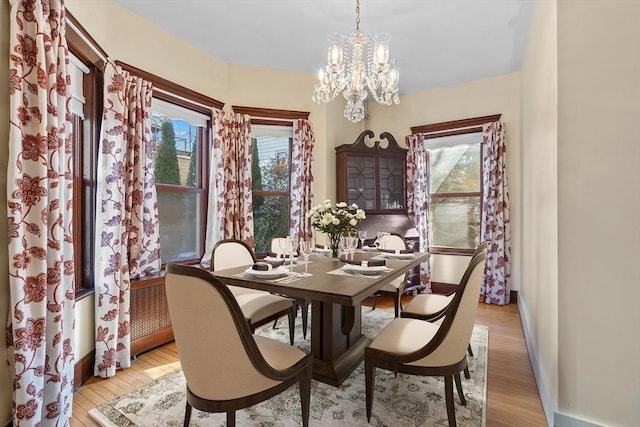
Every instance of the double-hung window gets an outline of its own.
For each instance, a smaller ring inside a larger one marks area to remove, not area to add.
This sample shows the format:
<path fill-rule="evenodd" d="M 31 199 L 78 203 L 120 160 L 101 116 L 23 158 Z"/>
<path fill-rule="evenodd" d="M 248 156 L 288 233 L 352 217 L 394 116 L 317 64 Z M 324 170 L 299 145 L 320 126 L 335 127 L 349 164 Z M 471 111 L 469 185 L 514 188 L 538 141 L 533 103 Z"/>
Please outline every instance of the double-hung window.
<path fill-rule="evenodd" d="M 429 236 L 430 246 L 444 251 L 471 250 L 479 243 L 480 235 L 482 192 L 482 160 L 481 153 L 482 131 L 464 134 L 425 139 L 428 155 L 427 170 L 429 198 Z"/>
<path fill-rule="evenodd" d="M 181 261 L 191 261 L 199 259 L 202 255 L 204 248 L 207 194 L 207 161 L 209 157 L 208 146 L 210 117 L 200 112 L 155 96 L 152 101 L 152 132 L 155 150 L 155 177 L 158 202 L 159 225 L 162 263 Z"/>
<path fill-rule="evenodd" d="M 277 235 L 287 235 L 289 231 L 290 209 L 290 173 L 292 133 L 292 126 L 278 125 L 252 124 L 251 130 L 252 136 L 252 181 L 255 251 L 259 253 L 269 251 L 271 238 Z"/>

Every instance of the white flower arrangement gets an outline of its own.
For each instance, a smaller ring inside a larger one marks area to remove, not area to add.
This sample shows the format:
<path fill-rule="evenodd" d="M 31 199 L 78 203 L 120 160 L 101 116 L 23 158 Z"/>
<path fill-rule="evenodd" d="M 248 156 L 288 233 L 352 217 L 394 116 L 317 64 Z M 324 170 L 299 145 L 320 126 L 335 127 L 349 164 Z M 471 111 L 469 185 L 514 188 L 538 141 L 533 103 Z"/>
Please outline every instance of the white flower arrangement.
<path fill-rule="evenodd" d="M 311 224 L 317 230 L 334 236 L 338 235 L 347 234 L 353 236 L 357 236 L 357 231 L 356 227 L 358 222 L 366 218 L 365 211 L 359 208 L 357 204 L 348 205 L 344 202 L 339 202 L 333 205 L 330 200 L 326 200 L 322 203 L 314 206 L 305 214 L 311 219 Z"/>

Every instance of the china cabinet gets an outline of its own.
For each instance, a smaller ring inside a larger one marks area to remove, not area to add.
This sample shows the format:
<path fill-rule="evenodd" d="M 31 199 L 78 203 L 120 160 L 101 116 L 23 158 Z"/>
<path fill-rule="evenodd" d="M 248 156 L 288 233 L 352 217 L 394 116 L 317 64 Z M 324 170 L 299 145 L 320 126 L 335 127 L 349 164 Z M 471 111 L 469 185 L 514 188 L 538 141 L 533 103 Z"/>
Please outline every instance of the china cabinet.
<path fill-rule="evenodd" d="M 350 204 L 355 203 L 368 214 L 383 214 L 406 213 L 406 175 L 405 171 L 407 150 L 399 146 L 394 137 L 388 131 L 380 134 L 381 140 L 372 141 L 375 135 L 372 130 L 365 130 L 358 137 L 354 143 L 341 145 L 335 148 L 337 157 L 336 161 L 337 179 L 337 200 L 346 202 Z"/>

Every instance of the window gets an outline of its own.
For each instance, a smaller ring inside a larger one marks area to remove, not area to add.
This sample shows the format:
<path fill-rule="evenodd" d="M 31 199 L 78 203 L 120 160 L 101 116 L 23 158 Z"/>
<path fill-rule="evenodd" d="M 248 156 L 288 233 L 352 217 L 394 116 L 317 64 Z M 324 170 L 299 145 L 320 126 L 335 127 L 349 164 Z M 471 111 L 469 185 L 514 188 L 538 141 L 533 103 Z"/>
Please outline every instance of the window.
<path fill-rule="evenodd" d="M 210 117 L 204 114 L 162 99 L 155 94 L 152 103 L 152 132 L 155 149 L 155 175 L 158 204 L 162 263 L 196 260 L 202 256 L 204 248 L 206 212 L 207 164 L 208 155 L 207 148 L 209 121 Z"/>
<path fill-rule="evenodd" d="M 289 235 L 289 226 L 290 210 L 289 206 L 290 192 L 290 151 L 292 140 L 292 125 L 274 125 L 252 124 L 252 179 L 255 246 L 255 251 L 259 253 L 269 251 L 271 238 L 276 235 Z"/>
<path fill-rule="evenodd" d="M 445 249 L 473 249 L 479 243 L 480 235 L 482 193 L 481 176 L 481 150 L 482 132 L 440 137 L 426 140 L 428 159 L 427 171 L 429 195 L 429 236 L 430 246 Z"/>
<path fill-rule="evenodd" d="M 102 63 L 95 50 L 78 37 L 77 27 L 69 26 L 67 33 L 70 55 L 69 72 L 71 76 L 71 99 L 70 110 L 72 117 L 72 141 L 74 153 L 73 174 L 74 172 L 73 217 L 74 260 L 76 291 L 76 299 L 91 293 L 94 287 L 95 203 L 95 192 L 97 157 L 102 103 Z"/>
<path fill-rule="evenodd" d="M 411 128 L 412 133 L 424 135 L 424 142 L 428 155 L 427 176 L 428 180 L 429 214 L 429 224 L 428 228 L 430 249 L 433 253 L 444 253 L 471 254 L 480 240 L 483 190 L 482 155 L 483 124 L 498 121 L 502 114 L 491 115 L 417 126 Z"/>

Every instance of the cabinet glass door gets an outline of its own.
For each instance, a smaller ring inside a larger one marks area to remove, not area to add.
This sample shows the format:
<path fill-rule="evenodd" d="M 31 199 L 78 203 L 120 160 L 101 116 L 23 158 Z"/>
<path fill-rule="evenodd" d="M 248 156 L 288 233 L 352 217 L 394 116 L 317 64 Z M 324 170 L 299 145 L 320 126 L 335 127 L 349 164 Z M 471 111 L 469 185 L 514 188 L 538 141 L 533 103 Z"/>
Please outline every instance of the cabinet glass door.
<path fill-rule="evenodd" d="M 361 209 L 374 209 L 376 204 L 375 197 L 375 179 L 374 158 L 365 156 L 350 156 L 347 161 L 347 204 L 356 203 Z"/>
<path fill-rule="evenodd" d="M 399 158 L 389 157 L 382 157 L 379 159 L 380 165 L 380 209 L 384 210 L 405 209 L 404 168 L 404 160 Z"/>

